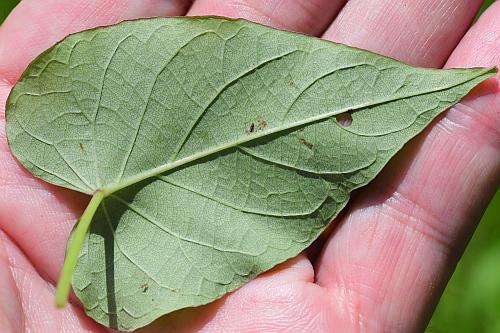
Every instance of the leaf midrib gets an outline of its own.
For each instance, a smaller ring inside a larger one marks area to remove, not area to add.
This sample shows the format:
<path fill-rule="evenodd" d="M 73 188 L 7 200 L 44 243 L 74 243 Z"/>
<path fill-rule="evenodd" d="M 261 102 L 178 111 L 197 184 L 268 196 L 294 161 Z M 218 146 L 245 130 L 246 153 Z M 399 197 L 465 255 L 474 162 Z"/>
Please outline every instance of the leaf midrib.
<path fill-rule="evenodd" d="M 296 128 L 312 123 L 330 118 L 336 115 L 347 112 L 387 103 L 418 96 L 422 96 L 450 89 L 462 85 L 490 72 L 495 69 L 493 67 L 482 70 L 472 77 L 459 83 L 423 92 L 401 96 L 394 98 L 390 98 L 349 107 L 307 118 L 300 121 L 292 122 L 285 126 L 279 126 L 248 135 L 243 136 L 233 142 L 215 147 L 183 158 L 175 161 L 163 164 L 159 166 L 137 174 L 121 181 L 96 190 L 101 192 L 106 196 L 137 183 L 163 173 L 212 155 L 270 135 Z"/>

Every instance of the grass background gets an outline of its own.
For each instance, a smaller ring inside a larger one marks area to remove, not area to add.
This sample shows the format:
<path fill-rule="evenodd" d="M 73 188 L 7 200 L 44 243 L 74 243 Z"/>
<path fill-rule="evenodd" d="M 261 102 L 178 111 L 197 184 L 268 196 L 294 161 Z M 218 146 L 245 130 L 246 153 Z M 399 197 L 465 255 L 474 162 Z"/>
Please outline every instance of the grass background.
<path fill-rule="evenodd" d="M 498 190 L 483 217 L 480 224 L 444 293 L 431 321 L 426 331 L 428 333 L 462 332 L 495 333 L 500 332 L 500 190 Z M 15 6 L 19 0 L 0 0 L 0 24 Z M 485 0 L 478 16 L 489 6 L 496 0 Z"/>

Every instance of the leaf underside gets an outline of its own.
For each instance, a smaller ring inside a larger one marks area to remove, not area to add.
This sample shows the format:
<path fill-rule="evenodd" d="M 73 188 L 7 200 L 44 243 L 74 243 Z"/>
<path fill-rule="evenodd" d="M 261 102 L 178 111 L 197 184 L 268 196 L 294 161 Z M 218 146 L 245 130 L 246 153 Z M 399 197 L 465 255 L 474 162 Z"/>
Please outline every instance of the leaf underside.
<path fill-rule="evenodd" d="M 348 202 L 350 192 L 372 180 L 396 152 L 441 112 L 453 105 L 476 85 L 495 73 L 491 68 L 440 70 L 417 68 L 369 52 L 294 33 L 280 31 L 246 21 L 214 17 L 196 18 L 159 18 L 135 20 L 71 35 L 38 57 L 25 72 L 9 96 L 7 108 L 7 137 L 15 157 L 32 173 L 45 181 L 89 194 L 101 191 L 106 195 L 93 218 L 73 278 L 73 287 L 89 315 L 102 324 L 122 330 L 135 330 L 172 311 L 211 302 L 286 259 L 295 256 L 311 243 Z M 338 114 L 347 114 L 353 119 L 350 125 L 338 121 Z"/>

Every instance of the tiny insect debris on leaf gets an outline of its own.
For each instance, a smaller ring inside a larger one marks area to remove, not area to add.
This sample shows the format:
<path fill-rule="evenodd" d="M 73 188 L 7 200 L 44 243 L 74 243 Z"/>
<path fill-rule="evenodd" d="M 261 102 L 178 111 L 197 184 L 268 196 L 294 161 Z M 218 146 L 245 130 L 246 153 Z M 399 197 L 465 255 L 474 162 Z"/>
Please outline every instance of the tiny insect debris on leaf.
<path fill-rule="evenodd" d="M 370 182 L 393 156 L 439 114 L 464 97 L 473 87 L 496 73 L 494 68 L 436 70 L 415 68 L 383 56 L 291 32 L 281 31 L 246 21 L 214 17 L 140 19 L 69 35 L 31 63 L 11 92 L 7 105 L 7 136 L 13 155 L 34 175 L 50 183 L 92 195 L 90 203 L 73 230 L 56 294 L 58 305 L 65 305 L 71 285 L 89 315 L 100 323 L 121 330 L 135 330 L 174 310 L 205 304 L 225 295 L 259 274 L 300 253 L 317 238 L 348 201 L 350 192 Z"/>

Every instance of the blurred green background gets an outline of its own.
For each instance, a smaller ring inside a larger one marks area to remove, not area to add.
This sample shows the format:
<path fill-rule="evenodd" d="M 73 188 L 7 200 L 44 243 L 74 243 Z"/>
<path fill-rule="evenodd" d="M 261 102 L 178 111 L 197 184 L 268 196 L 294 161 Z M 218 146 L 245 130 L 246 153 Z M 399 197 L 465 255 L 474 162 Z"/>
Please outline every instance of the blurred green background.
<path fill-rule="evenodd" d="M 463 332 L 500 333 L 500 189 L 493 199 L 483 217 L 480 224 L 443 295 L 435 313 L 427 329 L 427 333 Z M 0 24 L 12 9 L 20 0 L 0 0 Z M 486 0 L 482 6 L 481 13 L 496 0 Z"/>
<path fill-rule="evenodd" d="M 0 0 L 0 24 L 6 18 L 9 13 L 20 1 L 21 0 Z"/>

